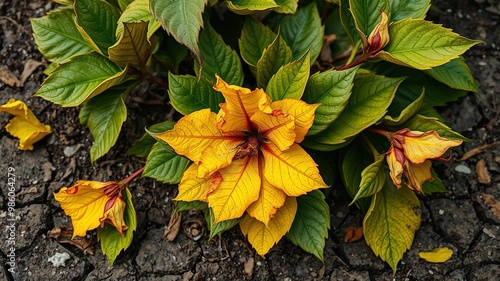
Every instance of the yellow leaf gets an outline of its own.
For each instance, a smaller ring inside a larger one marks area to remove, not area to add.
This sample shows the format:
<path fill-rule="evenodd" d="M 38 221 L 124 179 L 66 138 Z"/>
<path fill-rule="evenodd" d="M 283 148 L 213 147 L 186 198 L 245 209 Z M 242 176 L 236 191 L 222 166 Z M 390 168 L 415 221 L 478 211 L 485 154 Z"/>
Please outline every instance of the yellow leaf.
<path fill-rule="evenodd" d="M 328 187 L 322 178 L 315 162 L 298 144 L 293 144 L 287 151 L 280 151 L 277 147 L 270 143 L 266 143 L 261 147 L 265 162 L 264 171 L 264 176 L 269 183 L 274 186 L 283 190 L 289 196 L 299 196 L 316 189 Z"/>
<path fill-rule="evenodd" d="M 302 142 L 314 121 L 315 112 L 316 108 L 320 106 L 320 104 L 308 104 L 304 101 L 293 99 L 285 99 L 283 100 L 276 101 L 271 104 L 271 109 L 280 109 L 282 112 L 293 116 L 294 118 L 296 138 L 295 137 L 295 142 L 298 143 Z"/>
<path fill-rule="evenodd" d="M 253 126 L 250 121 L 250 117 L 257 111 L 262 111 L 269 114 L 272 111 L 269 105 L 271 100 L 269 96 L 261 89 L 257 89 L 252 91 L 246 88 L 228 84 L 216 75 L 217 81 L 213 88 L 222 93 L 226 102 L 220 105 L 222 110 L 219 114 L 219 127 L 223 132 L 238 131 L 245 131 L 249 132 L 253 130 Z"/>
<path fill-rule="evenodd" d="M 270 249 L 273 246 L 283 237 L 290 228 L 294 220 L 297 209 L 296 197 L 287 197 L 283 206 L 279 208 L 274 217 L 268 222 L 267 226 L 262 222 L 246 214 L 240 222 L 240 228 L 242 232 L 248 239 L 259 255 L 264 256 Z"/>
<path fill-rule="evenodd" d="M 105 222 L 109 223 L 115 227 L 120 235 L 124 236 L 123 230 L 129 229 L 124 220 L 124 215 L 126 204 L 120 197 L 115 197 L 107 202 L 105 209 L 108 205 L 112 207 L 105 211 L 104 216 L 99 220 L 101 221 L 100 226 L 103 227 Z"/>
<path fill-rule="evenodd" d="M 69 188 L 65 187 L 61 188 L 59 192 L 54 194 L 55 199 L 59 202 L 66 215 L 71 216 L 74 231 L 73 234 L 73 238 L 76 236 L 85 236 L 87 230 L 91 230 L 97 228 L 100 224 L 100 219 L 103 218 L 106 203 L 110 199 L 104 192 L 107 187 L 110 187 L 117 184 L 114 182 L 108 182 L 104 183 L 95 181 L 78 180 L 75 185 Z"/>
<path fill-rule="evenodd" d="M 295 129 L 294 118 L 293 116 L 282 113 L 281 110 L 274 110 L 271 114 L 267 114 L 262 112 L 257 112 L 251 117 L 251 121 L 257 126 L 258 130 L 263 136 L 271 141 L 282 151 L 286 150 L 295 142 L 296 136 L 294 129 Z"/>
<path fill-rule="evenodd" d="M 202 153 L 201 159 L 198 162 L 198 177 L 203 178 L 210 176 L 215 172 L 230 165 L 237 151 L 237 147 L 242 143 L 238 141 L 224 141 L 220 143 L 218 141 L 216 145 L 207 147 Z"/>
<path fill-rule="evenodd" d="M 261 185 L 259 198 L 254 202 L 247 208 L 247 212 L 249 215 L 262 222 L 267 226 L 270 219 L 274 217 L 277 211 L 285 202 L 286 198 L 286 194 L 282 190 L 277 188 L 273 186 L 264 178 L 262 178 L 262 185 Z"/>
<path fill-rule="evenodd" d="M 231 146 L 231 142 L 243 142 L 245 138 L 244 134 L 240 132 L 233 132 L 224 134 L 219 131 L 216 126 L 216 114 L 210 111 L 210 109 L 204 109 L 192 113 L 181 118 L 175 125 L 173 130 L 157 134 L 155 136 L 165 141 L 174 149 L 176 153 L 185 156 L 196 163 L 197 163 L 201 160 L 203 151 L 210 146 L 215 147 L 220 145 L 225 146 Z"/>
<path fill-rule="evenodd" d="M 406 157 L 412 162 L 416 164 L 423 163 L 427 159 L 431 159 L 440 157 L 451 147 L 459 146 L 462 142 L 462 140 L 452 140 L 440 137 L 436 131 L 418 132 L 420 131 L 409 131 L 408 129 L 404 129 L 395 133 L 395 138 L 402 137 L 401 145 Z"/>
<path fill-rule="evenodd" d="M 248 157 L 240 160 L 233 161 L 231 165 L 219 171 L 222 180 L 217 188 L 208 195 L 208 202 L 214 213 L 214 224 L 227 220 L 241 217 L 249 205 L 258 199 L 261 185 L 261 180 L 258 167 L 259 163 L 258 157 Z"/>
<path fill-rule="evenodd" d="M 22 101 L 11 99 L 5 104 L 0 106 L 0 110 L 15 115 L 15 116 L 6 127 L 6 131 L 15 137 L 19 138 L 19 149 L 24 150 L 33 150 L 33 144 L 40 140 L 52 132 L 50 125 L 44 125 L 40 122 L 29 108 Z"/>
<path fill-rule="evenodd" d="M 193 163 L 186 169 L 180 182 L 178 188 L 178 194 L 175 200 L 182 201 L 195 201 L 197 200 L 205 202 L 207 201 L 207 190 L 210 179 L 197 178 L 198 170 L 197 164 Z"/>
<path fill-rule="evenodd" d="M 408 168 L 405 170 L 405 174 L 408 180 L 408 187 L 420 193 L 422 192 L 422 186 L 425 182 L 434 180 L 430 169 L 432 164 L 430 160 L 427 160 L 421 164 L 415 164 L 408 162 L 406 164 Z"/>
<path fill-rule="evenodd" d="M 445 262 L 451 258 L 453 254 L 452 250 L 446 247 L 442 247 L 444 248 L 436 248 L 430 251 L 424 252 L 419 252 L 419 257 L 427 261 L 428 262 L 437 263 L 441 263 Z"/>
<path fill-rule="evenodd" d="M 388 164 L 390 172 L 390 176 L 394 184 L 399 188 L 401 187 L 402 177 L 403 171 L 403 167 L 402 163 L 398 161 L 396 154 L 397 152 L 396 153 L 397 148 L 391 147 L 386 157 L 386 160 Z"/>

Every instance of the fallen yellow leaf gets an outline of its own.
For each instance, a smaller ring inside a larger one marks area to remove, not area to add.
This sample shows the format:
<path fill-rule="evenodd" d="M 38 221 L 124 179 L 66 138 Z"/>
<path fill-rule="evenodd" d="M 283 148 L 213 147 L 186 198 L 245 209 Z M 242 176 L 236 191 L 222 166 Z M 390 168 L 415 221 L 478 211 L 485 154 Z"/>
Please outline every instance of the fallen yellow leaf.
<path fill-rule="evenodd" d="M 427 261 L 428 262 L 437 263 L 441 263 L 445 262 L 451 258 L 453 254 L 452 250 L 446 247 L 442 247 L 444 248 L 436 248 L 430 251 L 426 252 L 419 252 L 419 257 Z"/>
<path fill-rule="evenodd" d="M 19 100 L 11 99 L 5 104 L 0 106 L 0 110 L 11 114 L 15 116 L 5 128 L 12 136 L 19 138 L 19 150 L 33 150 L 33 144 L 52 132 L 50 125 L 43 125 L 36 117 L 31 110 L 27 107 L 25 103 Z"/>

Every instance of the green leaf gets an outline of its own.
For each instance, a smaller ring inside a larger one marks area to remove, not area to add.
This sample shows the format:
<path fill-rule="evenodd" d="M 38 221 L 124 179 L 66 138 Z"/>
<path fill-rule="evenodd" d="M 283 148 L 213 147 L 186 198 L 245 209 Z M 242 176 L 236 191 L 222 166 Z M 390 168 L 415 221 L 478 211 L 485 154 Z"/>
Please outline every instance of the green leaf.
<path fill-rule="evenodd" d="M 301 57 L 301 58 L 283 66 L 278 70 L 276 74 L 272 76 L 266 88 L 266 93 L 270 96 L 273 101 L 280 100 L 287 98 L 296 99 L 300 99 L 302 96 L 308 80 L 310 71 L 309 58 L 309 51 Z"/>
<path fill-rule="evenodd" d="M 259 88 L 266 88 L 267 85 L 272 76 L 284 65 L 288 63 L 292 60 L 292 51 L 287 45 L 283 38 L 278 33 L 273 42 L 264 51 L 261 58 L 258 60 L 256 72 L 257 84 Z"/>
<path fill-rule="evenodd" d="M 204 210 L 208 209 L 208 205 L 206 202 L 198 201 L 189 201 L 191 202 L 183 201 L 176 201 L 176 205 L 175 210 L 177 212 L 185 211 L 198 210 Z"/>
<path fill-rule="evenodd" d="M 124 84 L 117 85 L 105 91 L 101 94 L 85 102 L 80 112 L 80 116 L 86 116 L 86 125 L 89 129 L 94 139 L 93 145 L 90 150 L 90 158 L 92 163 L 105 154 L 113 147 L 117 140 L 121 130 L 122 125 L 126 119 L 127 115 L 126 107 L 123 99 L 123 95 L 131 91 L 135 85 L 135 83 L 122 83 Z"/>
<path fill-rule="evenodd" d="M 202 77 L 215 85 L 216 80 L 215 75 L 219 75 L 227 84 L 242 86 L 244 76 L 243 73 L 243 69 L 238 54 L 227 45 L 225 43 L 220 35 L 212 28 L 207 21 L 203 30 L 200 35 L 199 41 L 203 64 L 203 70 Z M 198 73 L 199 64 L 195 64 L 195 72 Z"/>
<path fill-rule="evenodd" d="M 121 36 L 116 43 L 108 49 L 109 55 L 109 59 L 119 65 L 124 67 L 128 64 L 139 67 L 144 67 L 148 61 L 157 43 L 156 37 L 152 37 L 148 41 L 147 34 L 148 23 L 141 21 L 142 22 L 128 23 L 123 23 L 124 27 L 124 30 Z"/>
<path fill-rule="evenodd" d="M 135 0 L 127 6 L 121 15 L 118 21 L 118 25 L 116 31 L 116 38 L 120 37 L 123 31 L 123 24 L 124 22 L 128 23 L 142 21 L 148 22 L 148 28 L 147 35 L 148 41 L 156 30 L 160 29 L 161 23 L 154 19 L 149 9 L 149 0 Z"/>
<path fill-rule="evenodd" d="M 353 16 L 350 10 L 349 0 L 339 0 L 340 2 L 340 16 L 341 22 L 347 34 L 351 41 L 351 45 L 354 46 L 358 46 L 359 43 L 361 39 L 358 31 L 356 28 L 355 21 Z"/>
<path fill-rule="evenodd" d="M 426 74 L 427 74 L 442 83 L 452 88 L 457 89 L 468 91 L 477 92 L 478 90 L 477 86 L 472 75 L 468 66 L 463 58 L 459 57 L 443 65 L 435 67 L 429 70 L 425 70 Z"/>
<path fill-rule="evenodd" d="M 144 133 L 144 135 L 138 140 L 134 142 L 132 146 L 126 153 L 140 157 L 147 157 L 157 140 L 148 133 Z M 160 123 L 155 124 L 147 128 L 148 131 L 154 133 L 159 133 L 164 132 L 168 130 L 172 130 L 176 122 L 169 121 L 165 121 Z"/>
<path fill-rule="evenodd" d="M 424 132 L 432 130 L 436 131 L 441 137 L 454 140 L 469 140 L 457 132 L 455 132 L 443 123 L 439 122 L 437 118 L 429 117 L 424 116 L 417 114 L 400 127 L 405 127 L 411 130 Z"/>
<path fill-rule="evenodd" d="M 220 103 L 224 102 L 224 99 L 221 93 L 213 89 L 212 84 L 202 78 L 199 81 L 196 77 L 188 75 L 175 75 L 169 72 L 169 89 L 168 93 L 170 98 L 171 105 L 179 112 L 184 115 L 187 115 L 195 111 L 206 108 L 210 108 L 212 112 L 218 112 Z"/>
<path fill-rule="evenodd" d="M 407 18 L 422 19 L 424 18 L 426 14 L 430 7 L 431 0 L 389 0 L 390 6 L 390 22 L 402 20 Z"/>
<path fill-rule="evenodd" d="M 328 236 L 328 230 L 330 227 L 330 216 L 329 207 L 325 200 L 324 194 L 320 190 L 315 190 L 304 195 L 297 197 L 297 212 L 291 227 L 286 236 L 291 242 L 300 247 L 307 252 L 314 254 L 317 258 L 323 261 L 323 252 L 325 245 L 325 240 Z"/>
<path fill-rule="evenodd" d="M 195 55 L 199 62 L 201 59 L 201 53 L 198 44 L 199 33 L 203 25 L 202 13 L 203 13 L 206 1 L 202 0 L 150 0 L 150 8 L 154 17 L 160 21 L 164 29 L 178 41 L 188 47 Z"/>
<path fill-rule="evenodd" d="M 428 195 L 436 193 L 447 193 L 448 191 L 437 174 L 433 168 L 431 168 L 431 173 L 434 179 L 433 181 L 428 181 L 422 184 L 422 193 L 426 195 Z"/>
<path fill-rule="evenodd" d="M 115 32 L 117 27 L 117 23 L 120 16 L 119 12 L 110 4 L 104 1 L 98 0 L 79 0 L 74 2 L 74 9 L 76 16 L 75 22 L 78 29 L 87 43 L 96 51 L 106 56 L 108 52 L 108 47 L 112 46 L 116 41 Z"/>
<path fill-rule="evenodd" d="M 425 96 L 425 89 L 422 89 L 421 95 L 414 101 L 402 109 L 399 108 L 401 107 L 398 101 L 398 97 L 397 92 L 395 98 L 393 102 L 389 108 L 388 113 L 382 120 L 382 124 L 392 126 L 398 125 L 405 122 L 419 111 L 422 106 L 424 102 Z M 395 115 L 397 117 L 391 117 Z"/>
<path fill-rule="evenodd" d="M 360 188 L 362 171 L 372 163 L 373 163 L 373 156 L 365 150 L 359 142 L 354 142 L 345 153 L 342 158 L 341 167 L 341 174 L 343 182 L 347 192 L 351 198 L 355 198 L 359 192 Z M 355 202 L 358 207 L 364 212 L 366 213 L 370 205 L 370 198 L 358 198 Z"/>
<path fill-rule="evenodd" d="M 313 137 L 316 142 L 331 145 L 339 144 L 344 142 L 349 138 L 355 136 L 381 119 L 385 114 L 393 98 L 397 88 L 404 78 L 389 78 L 373 74 L 358 74 L 354 78 L 352 93 L 348 104 L 339 116 L 323 131 Z"/>
<path fill-rule="evenodd" d="M 386 177 L 385 169 L 383 167 L 385 157 L 379 156 L 376 161 L 372 163 L 364 169 L 361 173 L 361 180 L 359 185 L 359 189 L 352 201 L 351 204 L 358 200 L 360 198 L 364 198 L 369 197 L 375 194 L 381 190 L 385 183 Z"/>
<path fill-rule="evenodd" d="M 127 68 L 122 69 L 111 61 L 94 52 L 93 53 L 85 54 L 73 57 L 67 62 L 62 64 L 54 70 L 51 74 L 43 83 L 35 95 L 65 107 L 77 106 L 89 99 L 101 93 L 105 90 L 120 82 L 127 72 Z"/>
<path fill-rule="evenodd" d="M 404 252 L 410 248 L 413 242 L 414 236 L 421 223 L 421 216 L 420 203 L 413 191 L 404 186 L 398 190 L 391 186 L 386 185 L 384 188 L 372 197 L 372 202 L 363 222 L 363 231 L 366 243 L 369 245 L 374 253 L 389 264 L 395 273 L 397 265 L 403 256 Z"/>
<path fill-rule="evenodd" d="M 273 10 L 278 13 L 290 14 L 294 14 L 296 12 L 298 4 L 298 0 L 275 0 L 275 1 L 278 6 L 279 7 L 274 8 Z"/>
<path fill-rule="evenodd" d="M 314 122 L 307 135 L 312 135 L 317 134 L 325 129 L 341 114 L 348 102 L 350 97 L 354 78 L 359 67 L 353 67 L 342 71 L 330 70 L 320 73 L 315 73 L 310 77 L 304 92 L 304 101 L 310 104 L 318 103 L 322 104 L 316 109 Z"/>
<path fill-rule="evenodd" d="M 237 14 L 242 15 L 247 15 L 252 14 L 256 12 L 271 9 L 279 7 L 278 6 L 275 1 L 271 0 L 228 0 L 224 2 L 230 10 Z"/>
<path fill-rule="evenodd" d="M 353 16 L 355 25 L 358 31 L 361 33 L 360 36 L 363 40 L 368 37 L 377 24 L 380 22 L 381 16 L 380 10 L 388 12 L 388 0 L 349 0 L 350 5 L 350 9 Z"/>
<path fill-rule="evenodd" d="M 128 188 L 124 188 L 126 189 L 122 192 L 124 202 L 126 203 L 124 218 L 125 223 L 129 228 L 123 231 L 124 235 L 125 236 L 121 236 L 118 232 L 115 227 L 107 223 L 105 223 L 103 228 L 97 228 L 97 238 L 100 242 L 100 245 L 103 252 L 106 256 L 111 266 L 112 265 L 122 250 L 126 250 L 131 244 L 133 237 L 133 233 L 137 228 L 137 223 L 136 212 L 134 208 L 132 200 L 132 196 Z"/>
<path fill-rule="evenodd" d="M 298 10 L 296 14 L 284 16 L 280 24 L 281 35 L 292 51 L 292 55 L 293 60 L 296 60 L 303 56 L 310 49 L 310 66 L 314 63 L 318 56 L 322 48 L 324 32 L 324 26 L 322 26 L 320 17 L 315 3 L 313 2 L 307 6 Z"/>
<path fill-rule="evenodd" d="M 209 231 L 210 232 L 209 239 L 211 239 L 217 235 L 220 237 L 224 231 L 229 230 L 240 222 L 241 218 L 238 218 L 222 221 L 214 225 L 213 223 L 215 219 L 214 214 L 211 208 L 208 208 L 204 210 L 205 220 L 206 220 Z"/>
<path fill-rule="evenodd" d="M 252 17 L 247 17 L 245 21 L 239 41 L 239 45 L 241 56 L 245 62 L 251 66 L 256 66 L 264 51 L 276 38 L 276 34 L 270 29 L 266 26 L 257 21 Z"/>
<path fill-rule="evenodd" d="M 477 40 L 471 40 L 463 37 L 440 25 L 419 19 L 407 19 L 396 22 L 389 29 L 390 43 L 376 56 L 382 59 L 393 63 L 418 69 L 424 70 L 444 64 L 458 57 L 471 47 L 481 42 Z"/>
<path fill-rule="evenodd" d="M 149 177 L 165 183 L 175 184 L 180 182 L 184 172 L 191 162 L 186 158 L 182 156 L 176 154 L 170 151 L 163 147 L 161 143 L 156 143 L 149 154 L 146 163 L 145 168 L 142 174 L 143 177 Z"/>
<path fill-rule="evenodd" d="M 30 19 L 32 26 L 34 39 L 40 52 L 42 53 L 47 60 L 57 63 L 62 63 L 67 61 L 70 57 L 90 52 L 93 50 L 87 43 L 79 32 L 74 22 L 75 17 L 72 9 L 66 8 L 59 9 L 49 12 L 46 16 L 39 18 L 32 18 Z"/>

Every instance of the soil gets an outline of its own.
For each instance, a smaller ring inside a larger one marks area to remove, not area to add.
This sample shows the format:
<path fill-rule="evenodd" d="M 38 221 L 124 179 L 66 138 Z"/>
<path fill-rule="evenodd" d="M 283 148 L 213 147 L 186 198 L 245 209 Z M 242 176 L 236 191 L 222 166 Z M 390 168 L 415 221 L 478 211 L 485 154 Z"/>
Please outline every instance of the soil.
<path fill-rule="evenodd" d="M 12 98 L 24 100 L 42 122 L 52 126 L 54 133 L 35 145 L 34 151 L 18 151 L 18 142 L 3 129 L 11 116 L 0 113 L 0 144 L 1 198 L 0 229 L 5 231 L 2 235 L 0 280 L 363 280 L 498 280 L 500 273 L 500 220 L 485 202 L 489 194 L 500 201 L 500 145 L 491 147 L 464 161 L 457 160 L 466 152 L 474 148 L 500 141 L 499 111 L 500 67 L 500 13 L 498 1 L 473 0 L 435 1 L 428 19 L 450 28 L 466 37 L 483 40 L 483 44 L 474 47 L 464 55 L 475 78 L 481 83 L 477 94 L 471 93 L 441 110 L 450 127 L 472 140 L 454 150 L 453 160 L 435 166 L 449 192 L 420 198 L 422 205 L 422 225 L 416 235 L 412 248 L 404 256 L 394 277 L 388 265 L 375 256 L 363 240 L 351 243 L 344 243 L 344 230 L 349 226 L 362 224 L 362 216 L 355 207 L 348 207 L 348 197 L 342 188 L 334 188 L 330 200 L 332 226 L 326 243 L 324 263 L 284 239 L 273 248 L 265 259 L 257 255 L 237 228 L 227 232 L 219 239 L 208 240 L 206 234 L 196 242 L 181 231 L 173 242 L 166 242 L 163 233 L 172 212 L 174 187 L 160 184 L 146 178 L 135 181 L 131 187 L 139 224 L 131 246 L 119 256 L 113 267 L 109 266 L 98 245 L 94 245 L 94 255 L 85 254 L 74 246 L 60 243 L 46 234 L 52 228 L 72 225 L 53 197 L 53 193 L 64 186 L 71 186 L 77 179 L 90 179 L 103 181 L 122 179 L 145 164 L 143 160 L 125 155 L 127 148 L 144 133 L 144 127 L 166 119 L 172 113 L 165 98 L 158 99 L 158 90 L 144 87 L 135 92 L 136 100 L 127 102 L 128 117 L 117 145 L 104 157 L 91 166 L 89 152 L 92 141 L 89 131 L 78 123 L 78 108 L 62 108 L 38 98 L 31 98 L 45 78 L 42 72 L 47 63 L 34 45 L 29 18 L 42 16 L 57 5 L 47 0 L 20 1 L 0 0 L 0 67 L 7 67 L 15 76 L 20 77 L 26 62 L 31 59 L 45 63 L 32 73 L 22 87 L 12 87 L 0 81 L 0 105 Z M 7 214 L 7 175 L 9 166 L 15 169 L 16 187 L 15 274 L 8 273 Z M 428 263 L 418 257 L 418 252 L 437 247 L 448 247 L 454 251 L 453 257 L 445 263 Z M 479 182 L 475 166 L 484 161 L 492 182 L 485 184 Z M 48 260 L 65 255 L 67 259 L 60 266 Z M 197 213 L 183 213 L 183 222 L 197 218 Z M 89 232 L 91 241 L 96 242 L 95 232 Z M 156 105 L 147 102 L 161 100 Z"/>

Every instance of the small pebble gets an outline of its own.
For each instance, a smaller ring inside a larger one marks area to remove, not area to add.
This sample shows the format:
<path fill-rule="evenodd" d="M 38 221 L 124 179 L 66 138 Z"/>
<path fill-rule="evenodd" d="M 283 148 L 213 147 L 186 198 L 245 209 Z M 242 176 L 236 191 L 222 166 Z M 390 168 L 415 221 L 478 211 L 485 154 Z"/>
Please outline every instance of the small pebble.
<path fill-rule="evenodd" d="M 52 263 L 54 267 L 58 267 L 60 266 L 65 267 L 65 261 L 69 260 L 71 258 L 69 254 L 66 252 L 61 253 L 57 252 L 54 255 L 48 258 L 48 261 Z"/>
<path fill-rule="evenodd" d="M 441 209 L 438 211 L 439 215 L 443 215 L 444 214 L 444 210 L 442 209 Z"/>
<path fill-rule="evenodd" d="M 462 164 L 460 164 L 455 167 L 455 171 L 458 172 L 467 174 L 471 174 L 471 172 L 472 172 L 470 168 Z"/>
<path fill-rule="evenodd" d="M 75 144 L 77 145 L 68 146 L 64 147 L 64 148 L 63 152 L 66 157 L 71 157 L 84 145 L 80 144 Z"/>

